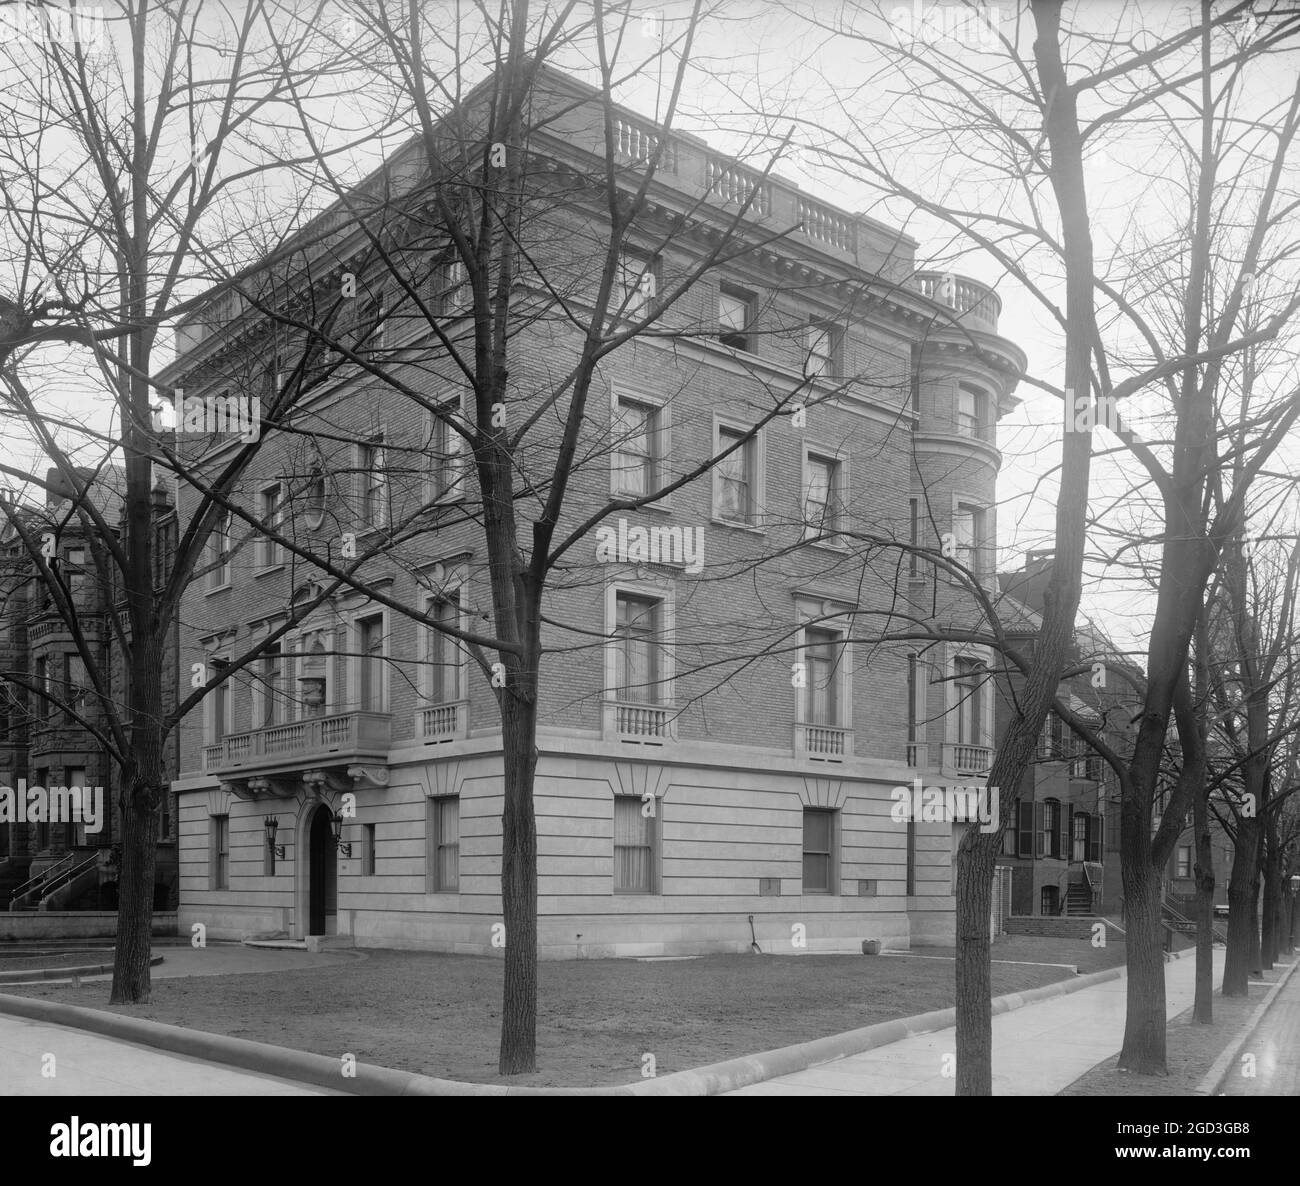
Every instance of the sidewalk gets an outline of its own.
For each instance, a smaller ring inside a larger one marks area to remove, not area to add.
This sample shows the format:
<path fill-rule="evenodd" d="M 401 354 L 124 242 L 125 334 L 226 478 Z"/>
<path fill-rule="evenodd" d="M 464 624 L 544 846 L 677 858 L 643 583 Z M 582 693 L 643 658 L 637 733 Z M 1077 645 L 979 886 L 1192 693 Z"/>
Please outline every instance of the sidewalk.
<path fill-rule="evenodd" d="M 346 1094 L 160 1050 L 71 1028 L 0 1014 L 0 1096 L 238 1095 L 245 1096 Z"/>
<path fill-rule="evenodd" d="M 1127 977 L 1122 977 L 993 1017 L 993 1095 L 1053 1095 L 1094 1066 L 1117 1053 L 1123 1044 Z M 726 1093 L 730 1095 L 954 1095 L 956 1079 L 943 1073 L 955 1050 L 955 1030 L 951 1028 L 902 1040 L 810 1069 L 768 1080 Z M 1193 1005 L 1195 960 L 1191 951 L 1165 965 L 1167 1017 L 1171 1018 Z M 1214 949 L 1215 984 L 1221 983 L 1225 951 Z"/>

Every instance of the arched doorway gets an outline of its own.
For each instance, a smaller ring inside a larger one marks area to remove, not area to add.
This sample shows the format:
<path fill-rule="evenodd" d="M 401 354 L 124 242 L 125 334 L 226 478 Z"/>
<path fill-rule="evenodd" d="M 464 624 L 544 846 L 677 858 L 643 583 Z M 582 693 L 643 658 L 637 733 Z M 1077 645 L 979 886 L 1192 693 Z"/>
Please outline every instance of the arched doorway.
<path fill-rule="evenodd" d="M 310 823 L 308 853 L 308 935 L 336 934 L 337 904 L 337 862 L 332 830 L 332 811 L 322 804 L 316 808 Z"/>

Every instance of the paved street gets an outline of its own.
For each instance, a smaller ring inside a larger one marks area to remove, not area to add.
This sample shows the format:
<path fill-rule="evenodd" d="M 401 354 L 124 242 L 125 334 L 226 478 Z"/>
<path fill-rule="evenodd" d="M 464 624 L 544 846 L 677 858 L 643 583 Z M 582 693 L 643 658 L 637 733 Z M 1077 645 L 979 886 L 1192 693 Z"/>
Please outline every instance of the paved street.
<path fill-rule="evenodd" d="M 162 1051 L 74 1029 L 0 1014 L 0 1095 L 47 1096 L 120 1095 L 322 1095 L 338 1093 Z M 51 1065 L 46 1055 L 53 1055 L 53 1078 L 42 1074 L 43 1068 Z"/>
<path fill-rule="evenodd" d="M 1221 1094 L 1232 1096 L 1300 1096 L 1300 972 L 1295 972 L 1270 1007 L 1261 1023 L 1242 1048 L 1233 1069 L 1221 1087 Z M 1243 1057 L 1254 1054 L 1254 1078 L 1243 1075 Z"/>
<path fill-rule="evenodd" d="M 1120 978 L 993 1017 L 993 1094 L 998 1095 L 1047 1095 L 1059 1092 L 1092 1067 L 1116 1053 L 1122 1045 L 1125 1015 L 1126 979 Z M 956 1084 L 951 1072 L 956 1029 L 952 1028 L 913 1037 L 824 1065 L 752 1085 L 726 1094 L 743 1095 L 953 1095 Z M 1166 964 L 1167 1016 L 1171 1018 L 1191 1006 L 1194 995 L 1195 960 L 1189 956 Z M 1215 948 L 1215 982 L 1221 983 L 1224 950 Z M 1299 1019 L 1295 1010 L 1291 1015 L 1292 1035 Z"/>

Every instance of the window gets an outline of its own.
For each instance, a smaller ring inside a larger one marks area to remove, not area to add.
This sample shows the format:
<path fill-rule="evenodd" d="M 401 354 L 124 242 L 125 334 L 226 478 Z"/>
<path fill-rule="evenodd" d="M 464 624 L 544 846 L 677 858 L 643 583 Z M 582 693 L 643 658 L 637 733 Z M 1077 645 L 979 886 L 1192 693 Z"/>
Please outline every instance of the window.
<path fill-rule="evenodd" d="M 616 795 L 614 799 L 614 859 L 613 888 L 615 893 L 655 893 L 655 817 L 643 811 L 643 800 L 637 796 Z M 647 801 L 645 808 L 656 808 L 658 803 Z"/>
<path fill-rule="evenodd" d="M 747 431 L 721 424 L 716 431 L 715 456 L 720 456 L 729 449 L 735 449 L 716 463 L 714 468 L 715 480 L 715 517 L 732 523 L 755 525 L 757 518 L 757 474 L 758 442 L 755 435 L 746 440 Z"/>
<path fill-rule="evenodd" d="M 362 525 L 369 529 L 382 529 L 388 527 L 389 515 L 388 480 L 385 449 L 382 436 L 377 436 L 359 447 L 358 471 L 361 484 L 361 502 L 360 511 Z"/>
<path fill-rule="evenodd" d="M 464 262 L 457 257 L 443 262 L 434 271 L 432 281 L 435 290 L 433 306 L 433 311 L 443 316 L 450 316 L 472 301 L 472 292 Z"/>
<path fill-rule="evenodd" d="M 460 397 L 455 397 L 439 405 L 439 414 L 429 413 L 428 439 L 429 483 L 428 498 L 432 500 L 448 500 L 463 497 L 467 461 L 463 449 L 465 442 L 448 417 L 459 417 L 461 406 Z"/>
<path fill-rule="evenodd" d="M 983 746 L 984 742 L 983 718 L 984 714 L 984 667 L 979 661 L 967 658 L 957 658 L 954 663 L 954 683 L 956 699 L 956 744 Z"/>
<path fill-rule="evenodd" d="M 986 440 L 989 436 L 987 415 L 988 401 L 985 391 L 966 383 L 960 383 L 958 390 L 957 415 L 957 428 L 958 434 L 975 439 Z"/>
<path fill-rule="evenodd" d="M 1019 802 L 1018 810 L 1016 856 L 1022 858 L 1031 858 L 1035 855 L 1034 848 L 1034 826 L 1035 805 L 1031 802 Z"/>
<path fill-rule="evenodd" d="M 216 815 L 211 817 L 211 834 L 212 852 L 211 861 L 213 889 L 229 889 L 229 864 L 230 860 L 229 841 L 229 815 Z"/>
<path fill-rule="evenodd" d="M 662 456 L 661 428 L 662 410 L 653 404 L 643 403 L 620 396 L 616 401 L 613 424 L 613 493 L 641 497 L 653 491 L 659 484 L 660 463 Z"/>
<path fill-rule="evenodd" d="M 1183 845 L 1178 847 L 1176 855 L 1176 867 L 1175 876 L 1179 878 L 1190 878 L 1192 874 L 1192 847 L 1188 845 Z"/>
<path fill-rule="evenodd" d="M 805 665 L 804 720 L 800 723 L 836 727 L 841 725 L 842 710 L 840 700 L 843 646 L 843 635 L 835 630 L 808 626 L 804 631 L 803 661 Z"/>
<path fill-rule="evenodd" d="M 661 703 L 663 672 L 662 642 L 661 638 L 662 602 L 656 599 L 619 592 L 616 598 L 616 659 L 614 692 L 618 701 L 655 704 Z"/>
<path fill-rule="evenodd" d="M 1071 861 L 1076 862 L 1082 862 L 1088 859 L 1089 841 L 1089 835 L 1092 817 L 1084 813 L 1078 812 L 1073 815 L 1072 826 L 1072 846 Z"/>
<path fill-rule="evenodd" d="M 89 701 L 90 681 L 84 661 L 78 653 L 64 653 L 63 685 L 63 699 L 68 708 L 82 715 L 86 713 Z M 69 714 L 69 722 L 73 718 Z"/>
<path fill-rule="evenodd" d="M 297 663 L 299 672 L 298 685 L 300 692 L 300 714 L 303 718 L 324 716 L 327 711 L 330 701 L 330 663 L 327 651 L 333 648 L 327 646 L 322 637 L 318 633 L 299 643 L 301 653 Z"/>
<path fill-rule="evenodd" d="M 1059 911 L 1059 890 L 1057 886 L 1042 886 L 1040 893 L 1040 914 L 1046 916 L 1058 915 Z"/>
<path fill-rule="evenodd" d="M 210 568 L 208 578 L 208 589 L 213 590 L 228 586 L 231 582 L 230 550 L 233 531 L 233 513 L 227 510 L 223 510 L 218 513 L 216 523 L 209 538 L 208 548 Z"/>
<path fill-rule="evenodd" d="M 909 766 L 922 765 L 927 758 L 920 748 L 925 739 L 924 721 L 926 712 L 925 699 L 925 688 L 921 658 L 918 654 L 912 653 L 907 655 L 907 760 Z"/>
<path fill-rule="evenodd" d="M 306 490 L 306 525 L 312 530 L 318 529 L 322 526 L 325 516 L 327 504 L 327 488 L 325 472 L 322 465 L 315 463 L 311 468 Z"/>
<path fill-rule="evenodd" d="M 361 711 L 380 713 L 387 712 L 387 690 L 386 667 L 384 656 L 384 623 L 382 615 L 374 615 L 358 620 L 356 628 L 358 656 L 358 698 Z"/>
<path fill-rule="evenodd" d="M 53 706 L 48 697 L 52 690 L 51 686 L 52 680 L 50 670 L 51 666 L 49 658 L 45 656 L 40 656 L 35 659 L 33 672 L 35 688 L 46 695 L 37 695 L 34 691 L 35 709 L 34 714 L 38 720 L 47 720 L 53 712 Z"/>
<path fill-rule="evenodd" d="M 808 452 L 805 457 L 804 507 L 805 538 L 821 537 L 818 542 L 836 542 L 833 533 L 843 528 L 843 477 L 843 464 L 838 458 Z"/>
<path fill-rule="evenodd" d="M 909 896 L 914 896 L 916 892 L 916 825 L 914 820 L 909 819 L 906 824 L 906 850 L 905 893 Z"/>
<path fill-rule="evenodd" d="M 376 825 L 372 823 L 363 825 L 362 875 L 369 876 L 374 876 L 376 871 Z"/>
<path fill-rule="evenodd" d="M 82 767 L 69 767 L 65 769 L 66 785 L 70 787 L 87 787 L 86 768 Z M 73 830 L 73 844 L 78 847 L 87 845 L 86 825 L 84 820 L 75 824 Z M 166 828 L 161 827 L 158 839 L 166 839 L 168 834 Z M 164 811 L 168 796 L 164 795 L 162 799 Z"/>
<path fill-rule="evenodd" d="M 612 298 L 613 312 L 626 318 L 640 318 L 650 314 L 658 291 L 659 260 L 623 254 L 618 261 Z"/>
<path fill-rule="evenodd" d="M 282 533 L 283 517 L 283 499 L 282 486 L 277 483 L 263 488 L 260 495 L 261 509 L 260 517 L 263 527 L 278 534 Z M 283 550 L 280 544 L 271 538 L 264 537 L 259 540 L 260 563 L 263 568 L 282 564 L 284 560 Z"/>
<path fill-rule="evenodd" d="M 459 850 L 459 798 L 452 796 L 427 798 L 427 836 L 428 842 L 426 892 L 459 892 L 458 854 Z"/>
<path fill-rule="evenodd" d="M 1060 838 L 1060 802 L 1054 799 L 1047 799 L 1040 805 L 1039 822 L 1039 837 L 1036 855 L 1057 858 L 1061 857 Z"/>
<path fill-rule="evenodd" d="M 806 374 L 814 377 L 836 374 L 840 369 L 839 359 L 841 336 L 838 327 L 822 322 L 811 322 L 805 329 Z"/>
<path fill-rule="evenodd" d="M 86 576 L 86 551 L 82 548 L 74 548 L 67 551 L 64 573 L 64 579 L 69 593 L 75 603 L 84 589 Z"/>
<path fill-rule="evenodd" d="M 805 807 L 803 811 L 803 880 L 802 887 L 804 893 L 833 893 L 833 843 L 835 816 L 833 811 Z"/>
<path fill-rule="evenodd" d="M 909 501 L 909 542 L 914 549 L 920 546 L 921 531 L 920 500 L 912 497 Z M 917 577 L 921 576 L 920 565 L 920 557 L 913 551 L 908 558 L 908 572 L 910 577 Z"/>
<path fill-rule="evenodd" d="M 454 637 L 433 627 L 425 627 L 425 698 L 434 703 L 448 704 L 463 699 L 463 657 L 459 643 Z M 460 591 L 456 590 L 443 596 L 428 599 L 425 610 L 433 622 L 446 627 L 459 628 L 461 624 Z"/>
<path fill-rule="evenodd" d="M 719 301 L 719 339 L 722 344 L 740 351 L 753 352 L 753 340 L 752 327 L 754 307 L 754 295 L 746 290 L 725 283 L 720 286 Z"/>
<path fill-rule="evenodd" d="M 230 729 L 230 680 L 226 679 L 212 688 L 207 695 L 209 730 L 208 743 L 214 745 L 223 741 Z M 212 656 L 208 661 L 210 673 L 209 679 L 219 676 L 227 661 Z"/>
<path fill-rule="evenodd" d="M 958 503 L 954 511 L 953 528 L 956 544 L 957 560 L 974 574 L 981 575 L 984 569 L 984 546 L 986 535 L 986 511 L 981 507 L 965 503 Z"/>
<path fill-rule="evenodd" d="M 259 713 L 254 727 L 260 728 L 278 725 L 284 721 L 284 668 L 281 642 L 269 644 L 258 662 L 260 680 L 259 697 Z"/>

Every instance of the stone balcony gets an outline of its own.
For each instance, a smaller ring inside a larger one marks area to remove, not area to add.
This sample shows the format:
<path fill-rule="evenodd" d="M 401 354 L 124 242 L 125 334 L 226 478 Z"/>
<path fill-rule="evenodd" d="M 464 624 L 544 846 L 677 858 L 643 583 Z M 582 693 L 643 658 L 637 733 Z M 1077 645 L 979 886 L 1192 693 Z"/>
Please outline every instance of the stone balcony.
<path fill-rule="evenodd" d="M 602 737 L 631 744 L 658 746 L 677 740 L 676 720 L 678 711 L 671 706 L 618 700 L 607 700 L 602 703 Z"/>
<path fill-rule="evenodd" d="M 953 273 L 933 271 L 918 271 L 910 278 L 909 285 L 923 296 L 953 311 L 959 325 L 992 333 L 998 333 L 998 321 L 1001 309 L 1001 299 L 990 287 L 976 280 Z"/>
<path fill-rule="evenodd" d="M 797 723 L 794 727 L 793 747 L 796 758 L 833 763 L 839 763 L 853 756 L 853 731 L 847 728 L 808 723 Z"/>
<path fill-rule="evenodd" d="M 375 785 L 387 785 L 387 763 L 391 740 L 391 718 L 388 714 L 365 711 L 351 711 L 326 716 L 314 717 L 227 736 L 221 742 L 203 747 L 203 772 L 216 775 L 240 797 L 255 798 L 261 795 L 287 797 L 297 793 L 303 783 L 326 782 L 334 789 L 349 789 L 361 779 Z"/>

